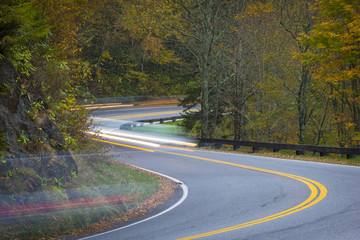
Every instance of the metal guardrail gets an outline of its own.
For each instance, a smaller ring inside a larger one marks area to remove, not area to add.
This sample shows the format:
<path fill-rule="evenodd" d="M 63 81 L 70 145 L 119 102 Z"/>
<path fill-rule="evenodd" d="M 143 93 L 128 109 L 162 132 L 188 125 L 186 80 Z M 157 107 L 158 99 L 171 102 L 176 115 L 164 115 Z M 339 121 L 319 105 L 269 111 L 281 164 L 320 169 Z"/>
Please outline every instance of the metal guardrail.
<path fill-rule="evenodd" d="M 241 146 L 252 147 L 254 153 L 262 148 L 269 149 L 273 150 L 273 152 L 277 152 L 281 150 L 295 150 L 297 155 L 303 155 L 307 151 L 309 152 L 320 153 L 320 156 L 326 156 L 330 154 L 328 153 L 342 154 L 346 155 L 347 159 L 352 158 L 356 155 L 360 155 L 360 148 L 351 148 L 335 147 L 331 147 L 311 145 L 292 144 L 270 143 L 264 142 L 246 141 L 242 141 L 219 139 L 199 139 L 199 147 L 203 147 L 207 145 L 207 144 L 211 144 L 215 146 L 215 148 L 221 148 L 223 144 L 226 145 L 232 145 L 234 150 L 238 150 Z"/>
<path fill-rule="evenodd" d="M 146 123 L 150 123 L 151 124 L 155 122 L 164 123 L 165 121 L 169 121 L 176 122 L 176 121 L 184 118 L 181 116 L 175 116 L 177 117 L 161 118 L 156 119 L 144 120 L 139 120 L 138 122 Z"/>
<path fill-rule="evenodd" d="M 145 125 L 145 123 L 151 124 L 156 123 L 161 123 L 161 124 L 167 121 L 170 121 L 175 122 L 178 120 L 183 119 L 183 117 L 179 116 L 175 116 L 177 117 L 162 118 L 146 120 L 140 120 L 136 122 L 131 122 L 122 124 L 120 127 L 120 129 L 127 129 Z"/>
<path fill-rule="evenodd" d="M 277 152 L 281 150 L 292 150 L 296 151 L 296 155 L 303 155 L 307 152 L 319 153 L 321 157 L 324 156 L 328 156 L 330 153 L 346 155 L 347 160 L 357 155 L 360 155 L 360 148 L 351 148 L 335 147 L 331 147 L 311 145 L 293 144 L 273 143 L 263 142 L 247 141 L 243 141 L 220 139 L 198 139 L 198 147 L 204 147 L 210 144 L 216 148 L 220 148 L 224 145 L 232 145 L 234 150 L 238 150 L 241 146 L 252 147 L 252 151 L 254 152 L 258 151 L 263 148 L 272 150 L 273 152 Z M 129 128 L 139 126 L 143 126 L 145 122 L 152 124 L 156 122 L 163 123 L 166 121 L 170 121 L 175 122 L 180 119 L 184 118 L 181 116 L 175 116 L 177 117 L 162 118 L 146 120 L 141 120 L 136 123 L 128 123 L 119 128 Z"/>

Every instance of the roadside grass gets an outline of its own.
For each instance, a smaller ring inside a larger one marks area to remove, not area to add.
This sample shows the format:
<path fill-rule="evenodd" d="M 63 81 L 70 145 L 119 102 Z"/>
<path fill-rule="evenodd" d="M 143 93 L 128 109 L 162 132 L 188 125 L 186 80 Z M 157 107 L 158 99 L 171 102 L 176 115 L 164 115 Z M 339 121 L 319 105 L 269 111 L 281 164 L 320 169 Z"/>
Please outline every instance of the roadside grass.
<path fill-rule="evenodd" d="M 167 123 L 159 124 L 152 124 L 141 126 L 133 127 L 128 130 L 141 133 L 147 133 L 163 135 L 172 136 L 180 136 L 189 137 L 189 133 L 185 130 L 185 128 L 181 126 L 178 122 L 165 122 Z"/>
<path fill-rule="evenodd" d="M 181 126 L 181 124 L 183 120 L 178 120 L 180 121 L 172 122 L 173 121 L 163 123 L 164 125 L 177 126 Z"/>
<path fill-rule="evenodd" d="M 52 202 L 58 204 L 71 205 L 71 201 L 74 199 L 84 200 L 85 204 L 75 207 L 63 207 L 59 210 L 30 211 L 5 217 L 0 215 L 0 239 L 50 239 L 78 232 L 87 232 L 87 229 L 98 230 L 98 222 L 111 222 L 124 216 L 147 200 L 159 190 L 159 177 L 137 169 L 133 167 L 119 162 L 113 161 L 109 158 L 102 155 L 80 155 L 74 157 L 78 166 L 78 174 L 74 176 L 71 182 L 67 182 L 62 185 L 55 186 L 50 184 L 44 184 L 42 191 L 34 193 L 31 197 L 31 201 L 26 202 L 27 206 L 40 206 L 39 202 L 44 203 Z M 124 198 L 131 197 L 131 200 L 120 202 L 106 202 L 108 196 L 118 196 L 118 198 Z M 87 205 L 86 202 L 94 198 L 102 200 L 103 203 L 99 205 Z"/>
<path fill-rule="evenodd" d="M 251 147 L 242 147 L 236 151 L 232 150 L 233 146 L 229 145 L 223 145 L 223 148 L 217 149 L 210 147 L 200 148 L 201 150 L 214 151 L 233 153 L 238 154 L 242 154 L 259 156 L 275 158 L 288 159 L 308 161 L 318 162 L 325 163 L 334 164 L 347 165 L 356 166 L 360 166 L 360 156 L 355 156 L 354 158 L 348 159 L 345 156 L 337 154 L 330 154 L 327 156 L 322 156 L 321 158 L 319 153 L 307 152 L 303 155 L 296 155 L 295 151 L 289 150 L 282 150 L 278 152 L 274 152 L 270 150 L 266 149 L 260 149 L 259 151 L 253 152 Z"/>
<path fill-rule="evenodd" d="M 290 159 L 308 161 L 319 162 L 332 164 L 349 165 L 356 166 L 360 166 L 360 156 L 356 156 L 352 158 L 348 159 L 347 159 L 345 155 L 335 154 L 330 154 L 327 156 L 322 156 L 321 158 L 319 153 L 307 152 L 306 151 L 304 155 L 297 155 L 296 156 L 295 151 L 285 150 L 280 151 L 275 153 L 269 150 L 262 150 L 258 153 L 254 154 L 268 157 L 279 158 Z"/>

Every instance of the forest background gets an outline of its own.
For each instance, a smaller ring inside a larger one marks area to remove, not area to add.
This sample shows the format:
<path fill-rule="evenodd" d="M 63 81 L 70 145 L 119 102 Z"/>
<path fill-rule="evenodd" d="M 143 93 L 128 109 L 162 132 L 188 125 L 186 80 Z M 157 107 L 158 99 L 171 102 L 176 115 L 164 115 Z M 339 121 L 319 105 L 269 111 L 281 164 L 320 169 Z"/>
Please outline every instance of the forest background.
<path fill-rule="evenodd" d="M 360 135 L 360 0 L 0 0 L 0 207 L 27 205 L 40 202 L 50 202 L 109 195 L 137 193 L 139 198 L 127 208 L 131 209 L 158 190 L 158 180 L 134 172 L 122 165 L 117 166 L 105 156 L 102 146 L 94 143 L 86 133 L 91 127 L 89 113 L 81 103 L 102 97 L 182 95 L 181 105 L 188 109 L 195 105 L 202 106 L 199 112 L 184 113 L 184 126 L 198 137 L 349 147 L 359 147 Z M 35 240 L 51 234 L 62 235 L 80 227 L 90 225 L 106 216 L 117 216 L 125 211 L 122 204 L 116 208 L 106 206 L 100 212 L 98 207 L 72 217 L 66 212 L 56 215 L 40 215 L 34 218 L 21 218 L 15 227 L 11 221 L 1 226 L 0 232 L 12 240 L 15 236 L 29 238 L 28 230 L 33 232 Z"/>
<path fill-rule="evenodd" d="M 82 131 L 88 127 L 85 109 L 77 104 L 81 100 L 97 97 L 148 95 L 154 96 L 173 95 L 187 95 L 181 104 L 188 107 L 201 103 L 201 112 L 187 114 L 184 125 L 200 137 L 350 147 L 359 147 L 360 134 L 360 1 L 356 0 L 210 0 L 206 1 L 196 0 L 59 0 L 6 0 L 1 3 L 0 26 L 0 57 L 2 62 L 10 62 L 14 67 L 21 85 L 21 93 L 31 101 L 28 113 L 35 119 L 45 114 L 59 127 L 65 140 L 63 148 L 75 148 L 83 144 L 84 135 Z M 11 86 L 4 82 L 0 87 L 2 96 L 11 91 Z M 18 138 L 22 142 L 30 139 L 20 131 Z M 4 150 L 7 141 L 2 140 Z"/>

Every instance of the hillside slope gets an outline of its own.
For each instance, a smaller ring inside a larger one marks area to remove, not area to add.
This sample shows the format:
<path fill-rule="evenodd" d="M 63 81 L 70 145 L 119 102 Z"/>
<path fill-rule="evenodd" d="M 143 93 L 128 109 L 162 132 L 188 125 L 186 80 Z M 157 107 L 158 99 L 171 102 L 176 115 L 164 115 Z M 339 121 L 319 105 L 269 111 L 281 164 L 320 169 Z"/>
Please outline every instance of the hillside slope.
<path fill-rule="evenodd" d="M 60 179 L 66 182 L 74 172 L 77 173 L 77 167 L 74 160 L 68 151 L 64 149 L 64 139 L 58 127 L 49 118 L 46 113 L 47 107 L 46 103 L 42 97 L 41 89 L 27 89 L 24 92 L 23 82 L 18 78 L 13 65 L 10 62 L 4 60 L 0 62 L 0 152 L 1 161 L 0 164 L 0 190 L 2 195 L 6 195 L 23 192 L 33 192 L 40 188 L 41 178 L 54 179 Z M 31 114 L 34 102 L 39 102 L 43 101 L 43 106 L 40 110 L 40 117 L 34 118 Z"/>

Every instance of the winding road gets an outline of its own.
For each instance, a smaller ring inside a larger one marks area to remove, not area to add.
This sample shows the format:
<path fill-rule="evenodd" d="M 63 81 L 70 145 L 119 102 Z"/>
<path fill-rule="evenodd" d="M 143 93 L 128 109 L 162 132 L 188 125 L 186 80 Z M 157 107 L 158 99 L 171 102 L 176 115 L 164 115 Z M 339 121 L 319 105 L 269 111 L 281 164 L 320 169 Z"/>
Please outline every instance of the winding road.
<path fill-rule="evenodd" d="M 173 177 L 181 181 L 183 186 L 173 202 L 179 202 L 176 207 L 147 221 L 98 234 L 88 236 L 83 239 L 188 239 L 270 239 L 326 239 L 353 240 L 360 239 L 360 168 L 356 167 L 292 160 L 280 159 L 228 153 L 205 151 L 195 149 L 170 146 L 163 142 L 156 144 L 145 145 L 140 138 L 136 137 L 139 142 L 130 142 L 125 138 L 110 137 L 122 132 L 118 126 L 126 121 L 175 116 L 182 110 L 178 107 L 154 107 L 152 108 L 121 108 L 93 112 L 94 121 L 110 134 L 108 138 L 104 134 L 103 139 L 115 143 L 112 153 L 116 154 L 118 160 Z"/>

